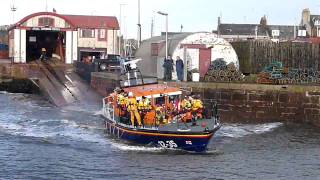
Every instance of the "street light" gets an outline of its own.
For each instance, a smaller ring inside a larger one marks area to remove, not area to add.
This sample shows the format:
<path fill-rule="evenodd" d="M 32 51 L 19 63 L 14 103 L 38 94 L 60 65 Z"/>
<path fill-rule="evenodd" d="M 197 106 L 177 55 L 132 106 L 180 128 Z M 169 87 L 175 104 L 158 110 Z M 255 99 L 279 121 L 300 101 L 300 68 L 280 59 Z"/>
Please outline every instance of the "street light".
<path fill-rule="evenodd" d="M 141 41 L 141 24 L 140 21 L 141 19 L 140 16 L 141 18 L 140 14 L 141 16 L 140 12 L 141 11 L 140 4 L 140 0 L 138 0 L 138 25 L 137 23 L 138 29 L 137 39 L 138 41 L 138 49 L 140 47 Z"/>
<path fill-rule="evenodd" d="M 119 40 L 118 44 L 119 42 L 118 46 L 119 50 L 118 48 L 119 54 L 120 56 L 121 54 L 121 44 L 122 30 L 122 7 L 126 5 L 126 4 L 121 3 L 120 5 L 119 3 L 120 9 L 119 21 L 120 25 L 119 36 Z"/>
<path fill-rule="evenodd" d="M 168 58 L 168 13 L 167 13 L 161 11 L 156 12 L 161 15 L 166 16 L 166 58 Z"/>

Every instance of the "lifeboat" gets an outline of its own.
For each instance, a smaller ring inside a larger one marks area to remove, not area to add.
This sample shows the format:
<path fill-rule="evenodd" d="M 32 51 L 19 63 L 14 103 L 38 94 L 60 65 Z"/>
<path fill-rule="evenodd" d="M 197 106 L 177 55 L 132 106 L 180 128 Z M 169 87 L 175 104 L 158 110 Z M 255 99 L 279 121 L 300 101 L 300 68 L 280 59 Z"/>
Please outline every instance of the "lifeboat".
<path fill-rule="evenodd" d="M 202 99 L 196 99 L 202 103 L 201 107 L 195 110 L 191 107 L 183 107 L 184 100 L 192 101 L 191 96 L 186 96 L 183 90 L 176 87 L 171 87 L 166 84 L 160 84 L 147 78 L 143 78 L 140 71 L 135 65 L 136 61 L 132 61 L 133 64 L 122 64 L 122 69 L 121 79 L 119 83 L 120 87 L 103 99 L 103 114 L 105 121 L 106 132 L 117 139 L 140 145 L 157 147 L 167 149 L 177 149 L 195 152 L 203 152 L 207 150 L 207 146 L 211 139 L 221 126 L 217 109 L 217 104 L 214 100 Z M 147 107 L 140 109 L 139 104 L 144 99 L 148 99 Z M 128 103 L 129 98 L 137 103 L 132 104 Z M 139 119 L 135 116 L 134 113 L 138 113 Z M 133 109 L 130 105 L 136 106 Z"/>

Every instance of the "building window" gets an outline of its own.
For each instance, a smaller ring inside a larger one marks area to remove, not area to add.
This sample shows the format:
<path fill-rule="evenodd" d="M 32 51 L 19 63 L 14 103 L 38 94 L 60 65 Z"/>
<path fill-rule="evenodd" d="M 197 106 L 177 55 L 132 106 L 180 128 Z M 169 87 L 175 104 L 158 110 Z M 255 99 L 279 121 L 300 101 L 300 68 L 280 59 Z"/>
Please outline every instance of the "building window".
<path fill-rule="evenodd" d="M 306 30 L 298 30 L 298 36 L 301 37 L 306 37 L 307 33 Z"/>
<path fill-rule="evenodd" d="M 105 29 L 100 29 L 100 39 L 105 39 L 106 35 L 105 33 Z"/>
<path fill-rule="evenodd" d="M 151 55 L 154 56 L 158 56 L 159 44 L 160 43 L 152 43 L 151 46 Z"/>
<path fill-rule="evenodd" d="M 38 26 L 48 26 L 53 27 L 54 25 L 54 19 L 52 18 L 46 17 L 42 17 L 38 19 Z"/>
<path fill-rule="evenodd" d="M 91 29 L 82 29 L 81 32 L 81 37 L 84 38 L 94 38 L 95 36 L 95 30 Z"/>
<path fill-rule="evenodd" d="M 275 37 L 279 37 L 280 35 L 280 30 L 272 30 L 272 36 Z"/>

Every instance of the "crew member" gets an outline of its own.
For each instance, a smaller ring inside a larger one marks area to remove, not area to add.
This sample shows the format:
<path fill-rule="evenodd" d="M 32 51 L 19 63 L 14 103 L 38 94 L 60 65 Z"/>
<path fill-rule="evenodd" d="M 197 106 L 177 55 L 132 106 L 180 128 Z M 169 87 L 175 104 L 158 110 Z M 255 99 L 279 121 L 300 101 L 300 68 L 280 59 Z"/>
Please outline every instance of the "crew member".
<path fill-rule="evenodd" d="M 139 102 L 138 106 L 139 110 L 144 110 L 149 111 L 151 108 L 151 104 L 149 99 L 144 96 L 142 96 L 142 98 Z"/>
<path fill-rule="evenodd" d="M 168 97 L 169 99 L 169 103 L 167 105 L 166 120 L 167 118 L 168 123 L 172 122 L 173 118 L 178 114 L 179 114 L 179 108 L 176 106 L 179 104 L 178 99 L 173 97 L 174 96 L 170 96 Z"/>
<path fill-rule="evenodd" d="M 203 104 L 201 100 L 200 99 L 200 95 L 196 95 L 194 99 L 191 101 L 192 111 L 193 116 L 197 119 L 201 119 L 202 118 Z"/>
<path fill-rule="evenodd" d="M 45 48 L 41 48 L 41 53 L 40 60 L 46 60 L 47 59 L 46 54 L 46 49 Z"/>
<path fill-rule="evenodd" d="M 162 106 L 158 106 L 155 108 L 156 114 L 156 123 L 157 127 L 160 123 L 163 123 L 165 118 L 164 119 L 164 114 L 163 107 Z"/>
<path fill-rule="evenodd" d="M 116 96 L 117 100 L 117 104 L 116 104 L 120 111 L 120 116 L 124 116 L 126 112 L 126 105 L 127 97 L 125 97 L 125 94 L 123 90 L 122 89 L 118 91 L 117 92 Z"/>
<path fill-rule="evenodd" d="M 185 112 L 186 111 L 190 111 L 191 109 L 191 102 L 192 98 L 190 96 L 186 96 L 182 101 L 180 105 L 181 105 L 181 109 Z"/>
<path fill-rule="evenodd" d="M 192 120 L 192 116 L 191 109 L 192 105 L 191 104 L 192 98 L 189 96 L 187 96 L 182 100 L 181 104 L 182 114 L 183 112 L 182 118 L 183 116 L 182 120 L 185 122 L 188 122 Z"/>
<path fill-rule="evenodd" d="M 141 126 L 142 125 L 141 120 L 141 118 L 138 112 L 137 103 L 137 101 L 135 97 L 133 97 L 133 93 L 131 92 L 129 92 L 128 95 L 129 99 L 128 97 L 127 108 L 128 112 L 130 112 L 130 115 L 131 123 L 134 127 L 135 123 L 135 117 L 139 126 Z"/>
<path fill-rule="evenodd" d="M 141 97 L 143 98 L 139 101 L 138 106 L 139 114 L 140 112 L 142 122 L 143 122 L 145 115 L 150 111 L 151 107 L 151 103 L 149 99 L 144 96 Z"/>
<path fill-rule="evenodd" d="M 125 119 L 124 123 L 125 121 L 125 123 L 129 123 L 129 118 L 130 120 L 128 109 L 127 111 L 128 97 L 128 93 L 122 90 L 120 94 L 121 94 L 122 97 L 121 98 L 119 102 L 120 102 L 120 107 L 122 111 L 121 110 L 122 119 Z M 123 118 L 124 117 L 126 118 Z"/>

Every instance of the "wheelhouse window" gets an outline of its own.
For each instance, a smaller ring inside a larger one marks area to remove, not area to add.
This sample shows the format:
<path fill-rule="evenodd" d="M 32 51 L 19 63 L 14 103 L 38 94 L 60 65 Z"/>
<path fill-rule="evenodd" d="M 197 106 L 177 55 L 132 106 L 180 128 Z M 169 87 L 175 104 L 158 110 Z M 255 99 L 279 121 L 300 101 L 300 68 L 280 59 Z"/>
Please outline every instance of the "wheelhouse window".
<path fill-rule="evenodd" d="M 165 104 L 165 96 L 162 96 L 155 98 L 155 105 L 158 106 L 163 106 L 161 105 Z"/>
<path fill-rule="evenodd" d="M 81 37 L 84 38 L 94 38 L 95 36 L 95 30 L 93 29 L 81 29 Z"/>
<path fill-rule="evenodd" d="M 52 18 L 46 17 L 42 17 L 38 19 L 38 25 L 41 26 L 48 26 L 53 27 L 54 25 L 54 19 Z"/>
<path fill-rule="evenodd" d="M 174 102 L 175 103 L 180 100 L 180 95 L 170 95 L 168 100 L 170 101 L 168 102 Z"/>

